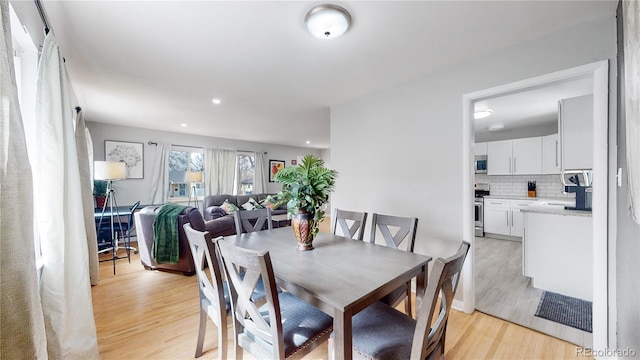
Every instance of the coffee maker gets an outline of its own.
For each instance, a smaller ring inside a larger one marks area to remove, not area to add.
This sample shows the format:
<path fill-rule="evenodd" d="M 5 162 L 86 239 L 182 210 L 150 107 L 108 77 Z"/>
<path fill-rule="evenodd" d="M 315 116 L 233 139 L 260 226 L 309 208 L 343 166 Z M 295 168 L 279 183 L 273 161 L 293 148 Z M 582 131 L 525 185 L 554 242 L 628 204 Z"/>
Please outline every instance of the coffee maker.
<path fill-rule="evenodd" d="M 592 194 L 593 190 L 592 185 L 593 178 L 592 177 L 592 170 L 588 169 L 589 170 L 568 170 L 563 172 L 562 177 L 562 182 L 564 186 L 564 193 L 576 193 L 576 203 L 574 207 L 569 206 L 565 206 L 565 209 L 570 210 L 592 211 Z"/>

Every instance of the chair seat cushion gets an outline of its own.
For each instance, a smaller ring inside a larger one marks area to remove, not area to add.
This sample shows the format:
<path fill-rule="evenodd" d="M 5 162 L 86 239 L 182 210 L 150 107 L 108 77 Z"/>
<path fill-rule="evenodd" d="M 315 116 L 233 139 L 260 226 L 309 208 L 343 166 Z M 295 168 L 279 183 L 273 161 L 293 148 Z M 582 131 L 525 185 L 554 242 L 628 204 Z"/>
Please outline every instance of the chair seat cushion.
<path fill-rule="evenodd" d="M 353 337 L 353 348 L 355 352 L 367 358 L 374 359 L 410 359 L 412 343 L 416 324 L 415 320 L 391 307 L 380 302 L 376 302 L 364 310 L 355 315 L 352 321 Z"/>
<path fill-rule="evenodd" d="M 332 329 L 333 319 L 329 316 L 318 309 L 293 295 L 287 292 L 282 292 L 278 294 L 281 310 L 283 334 L 285 357 L 289 357 L 304 347 L 311 341 L 330 333 Z M 272 345 L 255 336 L 245 329 L 245 335 L 251 340 L 261 345 L 266 351 L 270 352 Z M 260 311 L 267 323 L 269 323 L 268 303 L 260 307 Z"/>

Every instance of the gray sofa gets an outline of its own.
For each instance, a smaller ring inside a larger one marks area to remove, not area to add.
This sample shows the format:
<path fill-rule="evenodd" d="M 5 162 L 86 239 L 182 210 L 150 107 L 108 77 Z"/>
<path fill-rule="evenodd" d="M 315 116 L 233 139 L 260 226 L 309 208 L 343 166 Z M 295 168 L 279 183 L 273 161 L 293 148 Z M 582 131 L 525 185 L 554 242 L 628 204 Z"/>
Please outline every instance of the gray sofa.
<path fill-rule="evenodd" d="M 233 215 L 225 213 L 220 207 L 225 200 L 237 206 L 241 211 L 245 211 L 241 205 L 247 202 L 251 198 L 259 202 L 265 199 L 269 194 L 254 194 L 250 195 L 211 195 L 207 196 L 203 199 L 204 219 L 207 223 L 207 227 L 213 237 L 232 235 L 236 233 L 234 219 Z M 277 215 L 282 215 L 287 213 L 286 206 L 282 206 L 271 211 L 272 216 Z"/>

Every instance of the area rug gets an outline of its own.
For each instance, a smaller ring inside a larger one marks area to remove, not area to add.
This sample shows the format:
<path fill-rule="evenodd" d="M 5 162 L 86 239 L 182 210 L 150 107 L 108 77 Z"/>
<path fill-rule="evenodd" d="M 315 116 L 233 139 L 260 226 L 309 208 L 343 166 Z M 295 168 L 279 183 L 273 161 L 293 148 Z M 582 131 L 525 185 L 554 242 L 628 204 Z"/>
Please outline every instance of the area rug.
<path fill-rule="evenodd" d="M 559 294 L 545 291 L 542 295 L 535 316 L 550 320 L 562 324 L 591 333 L 592 333 L 592 303 L 588 301 Z"/>

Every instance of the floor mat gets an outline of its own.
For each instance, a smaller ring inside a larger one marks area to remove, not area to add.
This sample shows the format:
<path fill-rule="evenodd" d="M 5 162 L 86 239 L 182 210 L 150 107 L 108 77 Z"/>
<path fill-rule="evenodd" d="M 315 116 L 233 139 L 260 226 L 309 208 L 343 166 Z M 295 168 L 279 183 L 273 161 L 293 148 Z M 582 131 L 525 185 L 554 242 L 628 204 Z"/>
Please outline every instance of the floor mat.
<path fill-rule="evenodd" d="M 592 302 L 555 293 L 545 291 L 542 295 L 535 316 L 550 320 L 562 324 L 588 332 L 592 334 Z"/>

